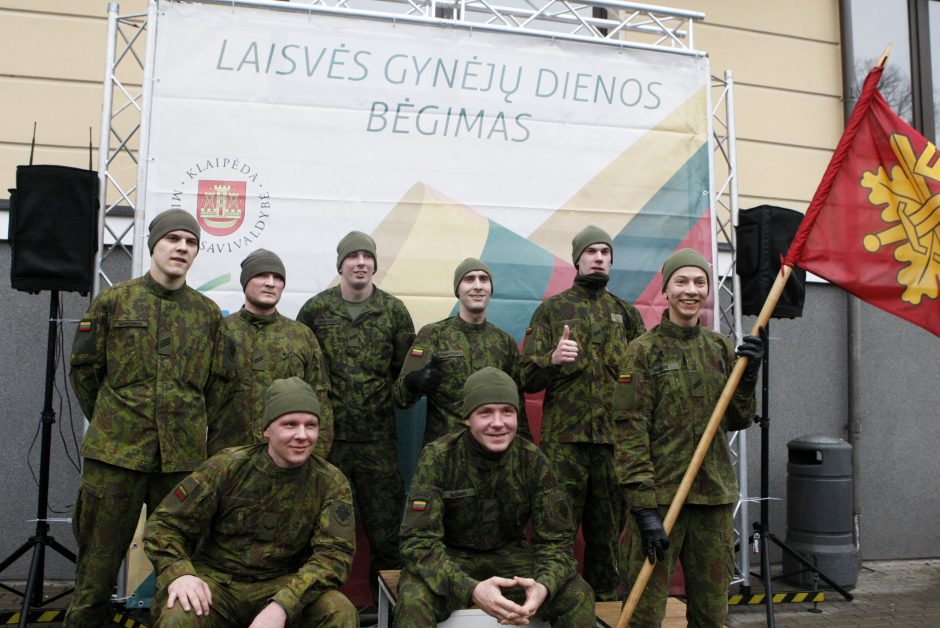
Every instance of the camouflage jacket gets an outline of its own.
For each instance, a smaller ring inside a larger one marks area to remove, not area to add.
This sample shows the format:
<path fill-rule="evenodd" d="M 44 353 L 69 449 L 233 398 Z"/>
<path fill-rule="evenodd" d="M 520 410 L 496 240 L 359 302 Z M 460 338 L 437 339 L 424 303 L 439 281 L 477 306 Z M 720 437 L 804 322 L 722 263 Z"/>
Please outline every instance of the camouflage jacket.
<path fill-rule="evenodd" d="M 529 546 L 528 527 L 531 520 L 531 547 L 536 557 L 536 572 L 532 574 L 497 574 L 506 577 L 526 575 L 545 585 L 551 594 L 576 572 L 571 543 L 575 530 L 565 493 L 558 483 L 545 456 L 529 441 L 517 437 L 501 457 L 483 452 L 466 429 L 445 436 L 427 445 L 421 454 L 412 483 L 400 532 L 400 547 L 404 568 L 423 580 L 438 595 L 451 593 L 469 605 L 473 590 L 478 583 L 450 557 L 456 553 L 485 553 L 516 546 Z"/>
<path fill-rule="evenodd" d="M 312 330 L 319 341 L 325 357 L 330 377 L 330 396 L 334 418 L 334 439 L 348 441 L 370 441 L 396 439 L 392 390 L 414 336 L 414 326 L 408 311 L 400 300 L 377 288 L 356 320 L 351 319 L 338 285 L 309 299 L 300 310 L 298 319 Z"/>
<path fill-rule="evenodd" d="M 615 468 L 631 509 L 670 504 L 736 360 L 734 349 L 728 338 L 701 326 L 683 328 L 671 322 L 666 311 L 660 325 L 631 343 L 614 397 L 615 449 Z M 755 405 L 754 391 L 746 392 L 739 388 L 735 393 L 688 496 L 686 503 L 705 505 L 730 504 L 738 499 L 738 489 L 726 435 L 726 431 L 744 429 L 754 421 Z"/>
<path fill-rule="evenodd" d="M 646 331 L 641 316 L 635 307 L 603 289 L 592 289 L 576 284 L 569 289 L 544 301 L 534 313 L 524 341 L 521 362 L 521 374 L 523 389 L 530 394 L 545 389 L 541 435 L 542 442 L 579 442 L 612 444 L 611 398 L 629 342 Z M 550 363 L 550 358 L 560 339 L 565 325 L 569 326 L 570 338 L 578 343 L 579 353 L 576 362 L 555 366 Z"/>
<path fill-rule="evenodd" d="M 427 419 L 424 437 L 425 444 L 449 433 L 463 428 L 462 406 L 464 382 L 469 375 L 486 366 L 493 366 L 506 372 L 519 384 L 519 355 L 516 343 L 512 336 L 490 323 L 474 324 L 455 316 L 423 327 L 418 334 L 395 385 L 394 393 L 396 402 L 402 407 L 410 407 L 422 396 L 405 387 L 404 379 L 407 374 L 423 368 L 434 355 L 438 356 L 444 376 L 438 389 L 428 395 Z M 518 433 L 531 441 L 532 437 L 525 415 L 524 403 L 520 403 Z"/>
<path fill-rule="evenodd" d="M 211 387 L 206 396 L 214 413 L 208 417 L 208 452 L 211 457 L 223 448 L 263 442 L 262 421 L 264 406 L 264 395 L 274 380 L 296 376 L 302 378 L 317 392 L 321 405 L 320 427 L 316 451 L 326 459 L 329 452 L 333 434 L 333 420 L 328 393 L 329 383 L 323 356 L 316 338 L 307 327 L 278 313 L 260 317 L 243 308 L 239 311 L 225 318 L 226 327 L 235 345 L 235 371 L 230 381 Z"/>
<path fill-rule="evenodd" d="M 230 377 L 233 345 L 227 335 L 219 308 L 212 301 L 188 286 L 169 291 L 148 274 L 113 286 L 96 297 L 80 323 L 72 348 L 70 378 L 73 390 L 90 424 L 82 446 L 82 456 L 129 469 L 146 472 L 189 472 L 206 459 L 207 412 L 205 394 L 213 379 Z"/>
<path fill-rule="evenodd" d="M 181 575 L 198 575 L 200 566 L 229 575 L 236 581 L 261 581 L 294 574 L 273 597 L 287 612 L 289 622 L 297 619 L 302 609 L 314 596 L 342 585 L 349 574 L 355 550 L 355 522 L 350 486 L 340 471 L 315 454 L 300 468 L 282 469 L 275 465 L 263 443 L 228 450 L 210 459 L 185 479 L 165 498 L 147 522 L 144 539 L 144 548 L 158 575 L 157 586 L 162 590 Z"/>

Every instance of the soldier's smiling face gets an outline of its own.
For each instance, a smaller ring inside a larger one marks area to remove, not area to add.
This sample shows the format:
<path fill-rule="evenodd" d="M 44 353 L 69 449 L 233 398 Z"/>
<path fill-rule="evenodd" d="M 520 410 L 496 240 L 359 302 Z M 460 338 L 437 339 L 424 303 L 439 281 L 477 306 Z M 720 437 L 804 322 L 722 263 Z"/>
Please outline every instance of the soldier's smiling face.
<path fill-rule="evenodd" d="M 492 284 L 489 276 L 485 271 L 475 270 L 467 273 L 463 276 L 457 287 L 457 295 L 459 299 L 461 309 L 473 314 L 479 314 L 486 311 L 492 292 Z"/>
<path fill-rule="evenodd" d="M 375 271 L 376 263 L 371 253 L 364 251 L 355 251 L 344 258 L 341 264 L 339 272 L 341 278 L 341 282 L 355 290 L 361 290 L 366 288 L 371 285 L 373 276 Z"/>
<path fill-rule="evenodd" d="M 157 241 L 151 254 L 151 275 L 162 284 L 184 279 L 198 252 L 198 241 L 195 235 L 185 230 L 176 230 L 168 233 Z"/>
<path fill-rule="evenodd" d="M 680 326 L 692 326 L 698 323 L 700 310 L 704 307 L 709 290 L 708 275 L 700 268 L 693 266 L 686 266 L 678 269 L 673 273 L 665 287 L 664 292 L 668 303 L 670 320 Z"/>
<path fill-rule="evenodd" d="M 517 409 L 512 405 L 504 403 L 492 403 L 482 405 L 475 409 L 468 418 L 467 422 L 471 435 L 482 447 L 488 451 L 496 453 L 504 451 L 509 447 L 516 433 L 518 425 Z"/>
<path fill-rule="evenodd" d="M 263 435 L 268 439 L 268 452 L 275 464 L 282 468 L 295 468 L 303 465 L 312 454 L 318 438 L 319 422 L 318 417 L 312 413 L 302 412 L 292 412 L 280 416 L 264 429 Z"/>

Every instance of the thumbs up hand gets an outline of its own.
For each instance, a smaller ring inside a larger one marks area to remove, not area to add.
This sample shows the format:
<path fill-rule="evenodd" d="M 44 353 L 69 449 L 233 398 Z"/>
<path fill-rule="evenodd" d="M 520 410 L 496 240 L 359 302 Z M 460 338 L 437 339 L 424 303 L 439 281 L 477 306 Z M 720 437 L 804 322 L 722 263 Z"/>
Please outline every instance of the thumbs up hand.
<path fill-rule="evenodd" d="M 551 364 L 556 366 L 573 362 L 577 359 L 578 353 L 578 343 L 570 338 L 570 330 L 568 325 L 565 324 L 562 335 L 555 349 L 551 355 L 550 360 Z"/>

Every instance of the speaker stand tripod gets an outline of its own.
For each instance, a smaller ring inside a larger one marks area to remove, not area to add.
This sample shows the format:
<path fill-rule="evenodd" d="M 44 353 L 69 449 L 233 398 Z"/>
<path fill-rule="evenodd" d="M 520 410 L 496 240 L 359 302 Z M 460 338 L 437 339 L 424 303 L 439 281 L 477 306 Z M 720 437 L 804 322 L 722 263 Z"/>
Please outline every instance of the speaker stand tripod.
<path fill-rule="evenodd" d="M 74 563 L 76 559 L 75 554 L 55 540 L 49 533 L 48 506 L 52 426 L 55 422 L 55 413 L 53 409 L 53 398 L 59 317 L 59 291 L 51 290 L 47 348 L 44 399 L 44 404 L 41 416 L 41 427 L 39 488 L 35 533 L 0 564 L 0 573 L 32 549 L 32 556 L 25 591 L 21 592 L 5 585 L 0 585 L 4 589 L 23 597 L 22 610 L 18 624 L 20 628 L 26 627 L 31 609 L 39 608 L 72 592 L 72 588 L 44 600 L 44 582 L 45 552 L 47 547 Z"/>
<path fill-rule="evenodd" d="M 773 591 L 773 581 L 771 573 L 768 541 L 773 543 L 841 595 L 848 601 L 852 600 L 853 596 L 827 576 L 769 530 L 769 431 L 770 424 L 769 399 L 770 326 L 769 322 L 761 334 L 764 349 L 762 367 L 762 392 L 761 415 L 758 419 L 761 431 L 760 490 L 760 521 L 753 524 L 761 558 L 761 577 L 765 592 L 766 619 L 768 628 L 775 628 Z"/>

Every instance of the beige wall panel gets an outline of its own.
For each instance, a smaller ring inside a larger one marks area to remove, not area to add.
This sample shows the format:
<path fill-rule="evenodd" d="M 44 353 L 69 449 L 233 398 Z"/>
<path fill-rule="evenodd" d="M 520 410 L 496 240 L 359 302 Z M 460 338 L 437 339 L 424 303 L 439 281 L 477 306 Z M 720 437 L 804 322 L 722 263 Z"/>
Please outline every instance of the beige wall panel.
<path fill-rule="evenodd" d="M 43 144 L 65 146 L 88 146 L 88 126 L 93 127 L 93 143 L 98 147 L 102 100 L 102 88 L 101 84 L 56 82 L 50 81 L 8 78 L 0 77 L 0 93 L 11 96 L 18 106 L 8 108 L 5 116 L 0 116 L 0 138 L 7 142 L 30 143 L 32 135 L 33 121 L 37 122 L 37 141 Z"/>
<path fill-rule="evenodd" d="M 16 166 L 29 164 L 30 144 L 12 144 L 2 143 L 0 147 L 0 187 L 3 191 L 2 198 L 8 198 L 7 189 L 15 187 L 15 172 Z M 37 145 L 34 158 L 34 164 L 50 164 L 84 168 L 88 168 L 88 153 L 87 148 L 64 149 L 59 147 L 39 146 Z M 92 160 L 93 167 L 97 169 L 97 151 L 93 151 Z"/>
<path fill-rule="evenodd" d="M 739 181 L 739 194 L 775 198 L 798 199 L 811 199 L 831 158 L 831 151 L 810 149 L 799 147 L 773 145 L 739 140 L 737 144 L 737 157 Z"/>
<path fill-rule="evenodd" d="M 103 81 L 107 33 L 107 20 L 47 14 L 0 10 L 0 74 L 13 76 L 42 77 L 60 80 L 92 82 Z M 142 73 L 139 69 L 132 69 L 128 63 L 119 68 L 119 76 L 122 80 L 140 82 Z M 142 55 L 145 49 L 142 45 L 139 50 Z"/>
<path fill-rule="evenodd" d="M 739 208 L 743 210 L 763 205 L 772 205 L 794 210 L 804 213 L 809 204 L 809 199 L 803 200 L 787 199 L 756 196 L 743 196 L 739 195 Z"/>
<path fill-rule="evenodd" d="M 838 45 L 758 33 L 699 25 L 696 29 L 695 47 L 709 52 L 712 72 L 720 77 L 726 69 L 731 69 L 737 83 L 766 86 L 780 89 L 834 96 L 841 96 L 841 68 L 840 49 Z"/>
<path fill-rule="evenodd" d="M 77 15 L 106 18 L 109 0 L 0 0 L 0 9 L 8 9 L 36 13 L 41 13 L 65 15 Z M 147 11 L 148 0 L 114 0 L 120 5 L 120 15 Z"/>
<path fill-rule="evenodd" d="M 747 140 L 768 142 L 833 150 L 840 137 L 843 118 L 842 101 L 836 97 L 792 92 L 735 84 L 735 95 L 736 132 L 739 141 Z"/>
<path fill-rule="evenodd" d="M 705 12 L 705 23 L 746 30 L 763 32 L 835 43 L 840 42 L 838 0 L 670 0 L 656 4 L 670 7 Z M 693 28 L 694 34 L 701 23 L 697 23 Z"/>

